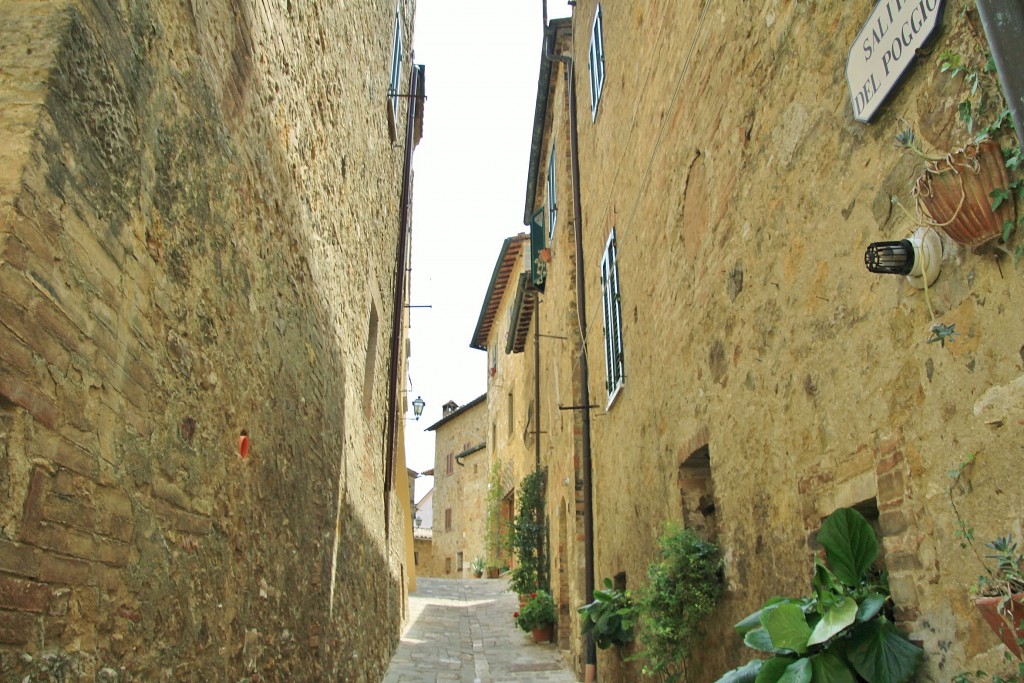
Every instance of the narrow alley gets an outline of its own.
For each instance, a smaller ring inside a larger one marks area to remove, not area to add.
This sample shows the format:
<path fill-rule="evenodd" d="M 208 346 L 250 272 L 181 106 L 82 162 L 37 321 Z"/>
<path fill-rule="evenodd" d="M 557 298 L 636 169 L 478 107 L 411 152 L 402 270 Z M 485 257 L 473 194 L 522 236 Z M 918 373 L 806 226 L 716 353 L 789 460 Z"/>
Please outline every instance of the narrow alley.
<path fill-rule="evenodd" d="M 384 679 L 385 683 L 437 683 L 459 681 L 469 683 L 498 683 L 518 681 L 569 683 L 576 680 L 554 644 L 534 644 L 530 636 L 517 628 L 512 616 L 517 607 L 517 597 L 507 590 L 507 580 L 475 580 L 418 578 L 416 592 L 409 595 L 410 620 Z"/>

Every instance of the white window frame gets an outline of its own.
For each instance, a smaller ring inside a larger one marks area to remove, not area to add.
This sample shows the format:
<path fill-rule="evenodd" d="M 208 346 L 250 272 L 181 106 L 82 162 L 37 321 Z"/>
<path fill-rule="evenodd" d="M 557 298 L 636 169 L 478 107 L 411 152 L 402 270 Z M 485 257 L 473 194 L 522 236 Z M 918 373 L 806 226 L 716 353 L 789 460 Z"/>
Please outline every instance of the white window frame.
<path fill-rule="evenodd" d="M 548 225 L 548 242 L 552 245 L 557 217 L 557 189 L 556 166 L 556 144 L 553 140 L 551 147 L 547 177 L 547 203 Z"/>
<path fill-rule="evenodd" d="M 608 395 L 607 407 L 611 407 L 624 385 L 624 347 L 622 339 L 622 321 L 620 284 L 617 261 L 617 247 L 614 227 L 608 238 L 601 262 L 601 288 L 603 309 L 606 388 Z"/>
<path fill-rule="evenodd" d="M 592 120 L 596 120 L 597 113 L 605 79 L 605 56 L 603 42 L 603 30 L 601 6 L 597 5 L 595 16 L 592 28 L 589 55 L 589 67 L 591 102 Z"/>
<path fill-rule="evenodd" d="M 399 109 L 399 92 L 402 72 L 403 50 L 401 15 L 397 8 L 395 14 L 393 44 L 391 60 L 390 77 L 388 92 L 388 97 L 390 104 L 390 111 L 392 115 L 392 120 L 397 130 L 397 125 Z"/>

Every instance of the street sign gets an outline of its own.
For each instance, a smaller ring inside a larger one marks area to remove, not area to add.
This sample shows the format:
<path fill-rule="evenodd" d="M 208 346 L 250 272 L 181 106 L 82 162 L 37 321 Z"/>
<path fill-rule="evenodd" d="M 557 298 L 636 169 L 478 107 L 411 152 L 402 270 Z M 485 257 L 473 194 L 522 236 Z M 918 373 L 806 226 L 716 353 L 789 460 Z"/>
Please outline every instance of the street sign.
<path fill-rule="evenodd" d="M 880 0 L 861 29 L 850 51 L 847 64 L 847 76 L 854 116 L 857 121 L 868 122 L 894 88 L 915 57 L 916 51 L 926 43 L 940 23 L 944 0 Z"/>

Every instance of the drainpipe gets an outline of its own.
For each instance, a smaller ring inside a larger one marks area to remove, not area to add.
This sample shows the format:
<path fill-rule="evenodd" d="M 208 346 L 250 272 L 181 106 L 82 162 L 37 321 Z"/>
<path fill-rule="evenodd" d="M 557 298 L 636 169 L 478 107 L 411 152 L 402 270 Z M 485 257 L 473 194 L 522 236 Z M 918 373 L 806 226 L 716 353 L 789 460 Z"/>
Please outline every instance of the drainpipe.
<path fill-rule="evenodd" d="M 570 56 L 552 54 L 552 44 L 547 42 L 544 55 L 550 60 L 566 64 L 568 70 L 570 147 L 573 200 L 577 303 L 581 338 L 584 346 L 588 340 L 582 238 L 582 211 L 580 189 L 576 84 L 574 61 Z M 579 405 L 581 412 L 581 464 L 583 471 L 584 535 L 584 561 L 586 604 L 592 602 L 595 587 L 593 501 L 591 441 L 591 427 L 588 356 L 584 348 L 579 357 L 581 386 Z M 591 633 L 587 635 L 585 646 L 585 682 L 596 681 L 596 645 Z M 546 0 L 542 0 L 544 17 L 548 16 Z"/>
<path fill-rule="evenodd" d="M 1024 66 L 1020 59 L 1020 50 L 1021 42 L 1024 37 L 1024 0 L 977 0 L 977 10 L 996 65 L 1005 98 L 1012 115 L 1015 131 L 1020 144 L 1024 146 Z"/>
<path fill-rule="evenodd" d="M 423 97 L 421 76 L 422 66 L 413 64 L 410 70 L 409 92 L 403 170 L 401 190 L 399 224 L 400 229 L 396 253 L 393 300 L 392 330 L 388 384 L 388 418 L 386 427 L 384 500 L 385 528 L 386 538 L 390 533 L 390 493 L 393 487 L 396 443 L 396 428 L 398 420 L 397 396 L 403 319 L 405 308 L 405 295 L 408 252 L 409 218 L 412 176 L 411 168 L 415 134 L 415 118 Z"/>

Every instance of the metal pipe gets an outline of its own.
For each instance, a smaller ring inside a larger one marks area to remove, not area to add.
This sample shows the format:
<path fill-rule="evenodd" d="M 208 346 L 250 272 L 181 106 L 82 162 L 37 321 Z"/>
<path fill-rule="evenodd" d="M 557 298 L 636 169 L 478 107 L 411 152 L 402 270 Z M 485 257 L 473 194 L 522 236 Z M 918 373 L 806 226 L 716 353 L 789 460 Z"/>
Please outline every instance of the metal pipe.
<path fill-rule="evenodd" d="M 976 4 L 978 12 L 1002 86 L 1003 92 L 1012 116 L 1017 137 L 1019 144 L 1024 145 L 1024 63 L 1021 59 L 1021 46 L 1024 39 L 1024 0 L 977 0 Z"/>
<path fill-rule="evenodd" d="M 422 95 L 420 74 L 422 66 L 412 65 L 410 76 L 410 93 L 418 96 L 408 99 L 405 145 L 400 202 L 399 229 L 394 279 L 392 326 L 391 333 L 388 398 L 387 404 L 388 414 L 385 439 L 385 478 L 383 490 L 386 537 L 390 534 L 390 493 L 394 484 L 396 428 L 399 419 L 397 404 L 399 363 L 401 342 L 403 336 L 401 332 L 405 307 L 405 295 L 408 252 L 409 220 L 409 207 L 411 200 L 412 158 L 417 110 Z"/>

